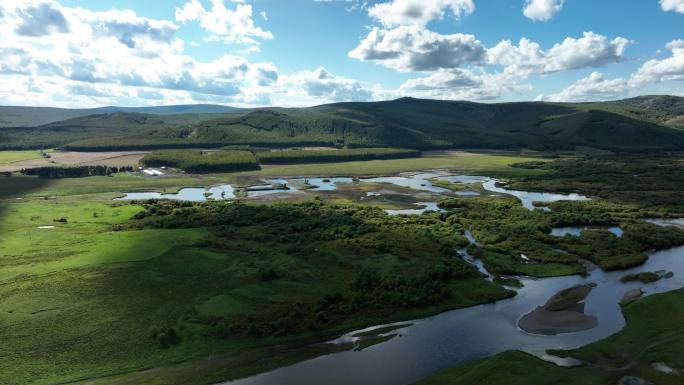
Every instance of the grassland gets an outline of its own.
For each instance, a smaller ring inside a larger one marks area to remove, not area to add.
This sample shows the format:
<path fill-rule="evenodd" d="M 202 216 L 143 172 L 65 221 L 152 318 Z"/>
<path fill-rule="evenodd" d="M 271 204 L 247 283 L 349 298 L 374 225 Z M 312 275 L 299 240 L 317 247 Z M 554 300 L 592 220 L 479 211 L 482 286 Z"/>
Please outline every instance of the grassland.
<path fill-rule="evenodd" d="M 469 173 L 505 176 L 517 176 L 530 175 L 547 172 L 542 170 L 532 170 L 510 167 L 511 164 L 539 159 L 514 155 L 483 154 L 462 152 L 429 153 L 420 158 L 314 164 L 302 164 L 265 167 L 261 170 L 230 173 L 217 173 L 206 175 L 174 175 L 157 178 L 146 177 L 130 174 L 116 174 L 112 177 L 96 177 L 73 179 L 42 180 L 37 178 L 14 176 L 10 179 L 2 179 L 6 182 L 0 189 L 0 199 L 9 197 L 52 196 L 62 196 L 104 193 L 117 194 L 125 191 L 164 190 L 171 192 L 183 186 L 208 186 L 223 183 L 246 183 L 257 182 L 263 178 L 275 177 L 324 176 L 346 175 L 353 176 L 376 175 L 387 175 L 407 171 L 417 171 L 438 168 L 446 168 Z"/>
<path fill-rule="evenodd" d="M 41 159 L 43 151 L 31 150 L 26 151 L 0 151 L 0 165 L 5 165 L 17 162 L 29 160 Z"/>
<path fill-rule="evenodd" d="M 388 217 L 378 207 L 365 207 L 341 195 L 310 194 L 284 205 L 265 202 L 192 204 L 188 203 L 123 203 L 110 200 L 122 191 L 176 189 L 182 186 L 253 182 L 271 176 L 309 176 L 390 174 L 435 168 L 506 177 L 516 181 L 536 181 L 556 171 L 538 158 L 505 155 L 448 152 L 427 154 L 421 158 L 281 166 L 252 171 L 205 176 L 177 175 L 154 178 L 126 174 L 104 177 L 46 180 L 18 176 L 0 178 L 0 356 L 0 378 L 11 378 L 11 384 L 50 384 L 76 380 L 91 384 L 205 384 L 252 374 L 343 348 L 319 343 L 341 333 L 374 324 L 412 319 L 458 307 L 496 300 L 512 294 L 497 284 L 485 281 L 472 267 L 453 257 L 453 249 L 467 244 L 462 231 L 470 228 L 482 245 L 479 255 L 495 274 L 518 273 L 540 276 L 580 273 L 578 257 L 590 254 L 611 260 L 610 250 L 626 250 L 638 256 L 647 248 L 662 248 L 681 241 L 682 231 L 674 228 L 656 232 L 654 225 L 639 225 L 636 219 L 653 213 L 652 205 L 625 204 L 618 201 L 554 202 L 552 214 L 526 210 L 514 198 L 486 196 L 446 201 L 447 214 L 434 213 L 415 217 Z M 576 239 L 549 236 L 551 226 L 579 224 L 621 224 L 626 232 L 620 240 L 609 232 L 591 231 Z M 533 169 L 510 164 L 537 161 Z M 526 253 L 534 263 L 520 261 L 520 253 Z M 566 249 L 568 254 L 554 252 L 556 248 Z M 325 202 L 345 202 L 341 206 Z"/>
<path fill-rule="evenodd" d="M 392 226 L 381 225 L 385 220 L 381 210 L 371 217 L 376 224 L 334 228 L 349 215 L 322 207 L 320 222 L 311 220 L 316 210 L 304 215 L 283 215 L 283 210 L 301 210 L 296 207 L 244 206 L 244 210 L 258 210 L 252 215 L 211 215 L 212 211 L 189 216 L 181 229 L 170 223 L 156 227 L 125 226 L 142 209 L 138 206 L 83 201 L 77 197 L 67 197 L 49 201 L 31 200 L 7 204 L 2 213 L 0 248 L 0 285 L 2 336 L 0 372 L 15 383 L 52 383 L 137 370 L 219 354 L 236 355 L 255 349 L 260 351 L 246 367 L 272 354 L 275 347 L 288 346 L 383 320 L 412 317 L 507 296 L 508 292 L 479 278 L 470 266 L 460 265 L 454 278 L 444 278 L 443 289 L 426 288 L 424 303 L 388 304 L 381 301 L 383 290 L 379 285 L 375 296 L 361 298 L 369 304 L 352 312 L 338 310 L 337 294 L 343 296 L 345 304 L 353 298 L 355 274 L 364 266 L 388 274 L 400 276 L 434 266 L 451 252 L 425 232 L 410 229 L 426 225 L 401 221 Z M 305 241 L 288 235 L 298 216 L 301 224 L 319 229 Z M 327 234 L 353 228 L 367 231 L 336 241 Z M 195 379 L 197 384 L 221 379 L 216 372 Z M 197 225 L 191 218 L 216 219 L 218 223 Z M 181 342 L 164 342 L 171 327 Z M 311 313 L 315 306 L 327 306 L 325 313 Z M 393 248 L 379 250 L 390 238 Z M 27 335 L 26 330 L 42 330 Z M 358 217 L 370 218 L 360 211 Z"/>
<path fill-rule="evenodd" d="M 655 362 L 662 362 L 673 368 L 684 368 L 684 332 L 679 321 L 684 317 L 684 288 L 670 293 L 654 295 L 622 306 L 628 325 L 620 332 L 606 339 L 575 350 L 556 352 L 554 354 L 573 357 L 581 360 L 586 364 L 577 368 L 562 368 L 522 352 L 506 352 L 456 368 L 444 371 L 418 383 L 417 385 L 525 385 L 529 384 L 542 385 L 562 384 L 567 385 L 615 385 L 622 376 L 636 376 L 655 384 L 674 385 L 683 383 L 681 374 L 672 375 L 660 372 L 649 366 Z"/>

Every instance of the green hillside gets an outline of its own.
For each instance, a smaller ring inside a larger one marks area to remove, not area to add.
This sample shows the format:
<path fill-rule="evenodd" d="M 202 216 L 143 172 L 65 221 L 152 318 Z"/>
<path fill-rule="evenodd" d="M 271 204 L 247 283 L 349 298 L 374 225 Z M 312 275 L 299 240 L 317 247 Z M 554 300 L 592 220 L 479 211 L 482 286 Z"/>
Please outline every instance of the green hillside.
<path fill-rule="evenodd" d="M 194 114 L 221 114 L 239 112 L 245 110 L 239 108 L 219 105 L 201 104 L 193 105 L 180 105 L 149 107 L 106 107 L 87 109 L 68 109 L 44 107 L 0 106 L 0 127 L 35 127 L 61 121 L 90 115 L 109 114 L 120 112 L 126 112 L 161 115 Z"/>
<path fill-rule="evenodd" d="M 363 147 L 397 147 L 419 149 L 452 148 L 471 148 L 561 150 L 571 150 L 578 146 L 621 151 L 655 151 L 684 149 L 684 98 L 671 96 L 649 96 L 612 102 L 575 104 L 531 102 L 488 104 L 406 98 L 389 101 L 365 103 L 359 102 L 330 104 L 308 108 L 265 108 L 225 114 L 185 114 L 161 115 L 122 113 L 89 116 L 46 125 L 31 130 L 5 129 L 2 133 L 6 147 L 54 145 L 76 150 L 100 150 L 190 147 L 218 147 L 226 145 L 250 145 L 274 147 L 313 145 Z"/>
<path fill-rule="evenodd" d="M 133 137 L 143 134 L 155 135 L 158 130 L 181 126 L 196 124 L 209 119 L 214 119 L 218 116 L 226 116 L 221 114 L 179 114 L 159 115 L 135 113 L 118 112 L 112 113 L 82 116 L 35 127 L 8 127 L 0 129 L 0 150 L 7 149 L 25 149 L 58 147 L 76 141 L 92 138 L 109 142 L 117 141 L 124 137 Z"/>
<path fill-rule="evenodd" d="M 24 107 L 0 106 L 0 127 L 18 127 L 16 126 L 30 127 L 37 126 L 59 121 L 87 115 L 87 110 L 54 108 L 46 107 Z"/>
<path fill-rule="evenodd" d="M 679 128 L 684 128 L 684 98 L 680 97 L 663 95 L 664 96 L 643 96 L 610 102 L 600 103 L 590 103 L 586 104 L 589 108 L 600 109 L 613 112 L 637 119 L 650 121 L 656 123 Z"/>

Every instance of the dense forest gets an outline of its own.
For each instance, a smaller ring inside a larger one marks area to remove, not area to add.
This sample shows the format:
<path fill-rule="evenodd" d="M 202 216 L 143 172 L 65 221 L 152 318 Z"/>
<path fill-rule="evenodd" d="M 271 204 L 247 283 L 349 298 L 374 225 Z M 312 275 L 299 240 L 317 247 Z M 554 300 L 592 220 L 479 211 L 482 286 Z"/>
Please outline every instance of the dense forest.
<path fill-rule="evenodd" d="M 282 164 L 305 163 L 337 162 L 405 158 L 419 157 L 422 152 L 415 150 L 398 149 L 386 148 L 363 148 L 360 149 L 320 150 L 296 150 L 274 151 L 262 151 L 256 153 L 259 162 L 263 164 Z"/>
<path fill-rule="evenodd" d="M 248 151 L 230 150 L 213 151 L 185 150 L 158 150 L 146 155 L 141 161 L 142 164 L 149 167 L 168 167 L 179 168 L 189 172 L 226 172 L 256 170 L 260 168 L 253 153 Z"/>

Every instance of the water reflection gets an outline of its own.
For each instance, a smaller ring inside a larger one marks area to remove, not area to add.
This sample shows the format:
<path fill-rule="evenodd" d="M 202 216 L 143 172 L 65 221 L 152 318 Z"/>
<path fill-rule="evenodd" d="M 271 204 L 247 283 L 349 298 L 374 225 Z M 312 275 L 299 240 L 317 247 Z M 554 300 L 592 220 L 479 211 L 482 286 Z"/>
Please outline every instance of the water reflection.
<path fill-rule="evenodd" d="M 542 279 L 521 278 L 525 286 L 519 290 L 516 297 L 495 303 L 456 310 L 420 320 L 402 331 L 402 336 L 358 352 L 350 351 L 324 356 L 249 378 L 225 383 L 232 385 L 281 385 L 286 384 L 309 385 L 329 384 L 350 385 L 355 384 L 390 385 L 410 384 L 440 370 L 507 350 L 518 349 L 540 356 L 544 355 L 546 349 L 560 349 L 575 348 L 606 337 L 620 330 L 625 324 L 618 302 L 627 291 L 643 287 L 648 295 L 684 287 L 684 246 L 654 253 L 644 265 L 628 270 L 607 273 L 595 268 L 588 277 L 573 276 Z M 530 335 L 518 329 L 517 324 L 519 318 L 547 300 L 551 294 L 573 286 L 592 282 L 598 285 L 586 300 L 586 313 L 597 316 L 600 322 L 596 328 L 581 332 L 551 336 Z M 635 282 L 625 284 L 618 281 L 623 274 L 659 270 L 674 271 L 674 278 L 646 285 Z"/>
<path fill-rule="evenodd" d="M 684 218 L 677 218 L 675 219 L 671 218 L 646 218 L 648 219 L 644 219 L 644 221 L 661 226 L 669 226 L 684 227 Z"/>
<path fill-rule="evenodd" d="M 573 236 L 578 237 L 586 230 L 605 230 L 610 232 L 618 237 L 622 237 L 624 231 L 618 226 L 605 227 L 589 226 L 570 226 L 568 227 L 558 227 L 552 228 L 551 235 L 560 237 L 567 236 Z"/>

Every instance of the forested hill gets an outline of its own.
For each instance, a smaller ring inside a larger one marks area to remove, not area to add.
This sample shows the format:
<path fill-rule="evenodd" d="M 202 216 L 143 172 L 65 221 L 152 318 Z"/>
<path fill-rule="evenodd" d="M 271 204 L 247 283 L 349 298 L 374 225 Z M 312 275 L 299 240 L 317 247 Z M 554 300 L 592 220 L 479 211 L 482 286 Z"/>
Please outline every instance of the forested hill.
<path fill-rule="evenodd" d="M 671 96 L 644 96 L 612 102 L 567 104 L 563 103 L 523 102 L 490 104 L 405 98 L 390 101 L 339 103 L 306 108 L 263 108 L 220 114 L 186 114 L 162 115 L 119 112 L 78 118 L 33 128 L 15 128 L 0 130 L 0 146 L 15 147 L 36 145 L 47 146 L 61 146 L 75 150 L 122 149 L 239 145 L 244 144 L 275 147 L 298 145 L 317 145 L 395 147 L 423 149 L 440 148 L 495 148 L 572 149 L 579 146 L 622 151 L 667 151 L 684 149 L 684 98 Z"/>
<path fill-rule="evenodd" d="M 126 112 L 161 115 L 198 114 L 223 114 L 244 111 L 243 109 L 228 106 L 204 104 L 197 104 L 195 105 L 177 105 L 153 107 L 118 107 L 114 106 L 86 109 L 70 109 L 43 107 L 0 106 L 0 127 L 35 127 L 74 118 L 92 115 Z"/>

